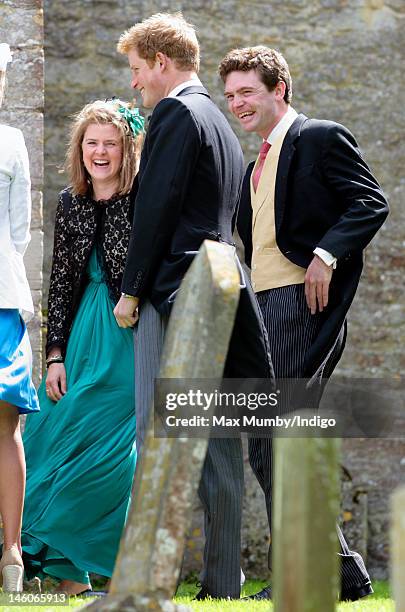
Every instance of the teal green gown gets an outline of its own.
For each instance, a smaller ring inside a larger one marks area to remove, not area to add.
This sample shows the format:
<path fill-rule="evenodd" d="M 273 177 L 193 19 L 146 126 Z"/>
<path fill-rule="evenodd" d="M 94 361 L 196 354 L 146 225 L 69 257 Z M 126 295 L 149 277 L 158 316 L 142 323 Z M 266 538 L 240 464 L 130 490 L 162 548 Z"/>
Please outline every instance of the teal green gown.
<path fill-rule="evenodd" d="M 132 330 L 119 328 L 113 315 L 114 305 L 109 296 L 95 248 L 87 269 L 89 280 L 73 323 L 66 352 L 67 393 L 57 404 L 46 397 L 44 377 L 38 392 L 41 411 L 27 418 L 24 438 L 27 466 L 27 481 L 22 536 L 24 560 L 27 577 L 50 575 L 56 578 L 88 583 L 88 571 L 111 577 L 129 504 L 131 488 L 136 461 L 135 434 L 134 361 Z"/>

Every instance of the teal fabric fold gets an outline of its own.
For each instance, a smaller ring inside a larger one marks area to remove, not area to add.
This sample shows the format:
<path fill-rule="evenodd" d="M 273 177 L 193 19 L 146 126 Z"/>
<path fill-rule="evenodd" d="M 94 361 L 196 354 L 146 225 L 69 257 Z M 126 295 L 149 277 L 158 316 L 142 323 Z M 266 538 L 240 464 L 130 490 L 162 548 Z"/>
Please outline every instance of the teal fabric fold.
<path fill-rule="evenodd" d="M 86 583 L 89 571 L 111 577 L 129 505 L 132 483 L 136 462 L 135 431 L 134 361 L 132 330 L 119 328 L 113 315 L 114 305 L 109 296 L 96 250 L 91 253 L 88 269 L 89 280 L 73 323 L 66 352 L 67 394 L 56 404 L 46 396 L 44 378 L 38 392 L 41 411 L 28 417 L 23 438 L 27 463 L 27 483 L 22 535 L 25 568 L 28 577 L 50 575 L 59 579 L 68 579 Z"/>

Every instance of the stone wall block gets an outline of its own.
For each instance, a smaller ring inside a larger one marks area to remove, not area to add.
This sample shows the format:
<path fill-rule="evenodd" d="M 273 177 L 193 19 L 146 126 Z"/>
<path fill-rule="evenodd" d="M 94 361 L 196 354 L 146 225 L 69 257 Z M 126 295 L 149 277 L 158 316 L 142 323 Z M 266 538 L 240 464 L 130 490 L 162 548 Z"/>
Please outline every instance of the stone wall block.
<path fill-rule="evenodd" d="M 36 229 L 31 231 L 31 239 L 24 257 L 25 268 L 30 282 L 30 286 L 32 290 L 42 290 L 42 259 L 43 237 L 42 230 Z"/>
<path fill-rule="evenodd" d="M 4 112 L 2 109 L 2 121 L 7 124 L 22 130 L 27 148 L 29 157 L 31 181 L 34 188 L 42 188 L 43 180 L 43 168 L 44 164 L 43 149 L 43 115 L 39 112 L 16 110 L 12 110 L 11 102 L 6 106 Z"/>
<path fill-rule="evenodd" d="M 0 4 L 0 31 L 2 40 L 6 42 L 13 48 L 36 47 L 42 50 L 43 40 L 43 19 L 42 2 L 32 2 L 21 0 L 17 2 L 11 2 L 3 0 Z"/>
<path fill-rule="evenodd" d="M 391 503 L 391 546 L 392 550 L 391 571 L 391 585 L 396 605 L 397 612 L 405 612 L 405 486 L 398 487 L 392 496 Z"/>
<path fill-rule="evenodd" d="M 41 314 L 42 302 L 42 294 L 41 290 L 33 290 L 31 286 L 31 291 L 34 304 L 34 311 L 35 315 L 27 325 L 33 354 L 33 380 L 35 385 L 38 385 L 42 375 L 42 318 Z"/>
<path fill-rule="evenodd" d="M 31 230 L 42 230 L 43 218 L 42 211 L 42 207 L 43 195 L 41 191 L 32 190 L 32 207 L 31 226 Z"/>
<path fill-rule="evenodd" d="M 32 186 L 32 208 L 31 239 L 24 260 L 33 297 L 35 314 L 28 326 L 33 352 L 34 380 L 36 384 L 41 374 L 42 362 L 41 356 L 42 262 L 43 256 L 42 215 L 43 166 L 43 117 L 44 95 L 43 62 L 43 8 L 41 0 L 0 0 L 0 41 L 10 44 L 13 54 L 13 61 L 9 64 L 7 72 L 7 86 L 5 102 L 1 110 L 1 122 L 22 130 L 28 151 Z"/>
<path fill-rule="evenodd" d="M 43 76 L 44 70 L 42 53 L 39 56 L 36 48 L 28 48 L 13 52 L 13 59 L 10 72 L 9 79 L 13 77 L 13 87 L 12 104 L 14 109 L 26 109 L 39 108 L 43 107 Z"/>

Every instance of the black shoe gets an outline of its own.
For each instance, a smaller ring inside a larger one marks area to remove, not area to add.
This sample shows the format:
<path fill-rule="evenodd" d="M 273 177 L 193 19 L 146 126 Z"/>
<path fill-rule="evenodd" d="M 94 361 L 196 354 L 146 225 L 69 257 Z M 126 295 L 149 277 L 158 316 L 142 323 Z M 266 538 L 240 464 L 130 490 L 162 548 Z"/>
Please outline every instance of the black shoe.
<path fill-rule="evenodd" d="M 86 590 L 74 596 L 70 595 L 70 597 L 88 598 L 89 597 L 105 597 L 109 594 L 105 591 L 94 591 L 90 589 L 86 589 Z"/>
<path fill-rule="evenodd" d="M 253 600 L 257 601 L 266 600 L 272 600 L 272 595 L 271 588 L 269 585 L 265 587 L 262 590 L 255 594 L 241 598 L 241 601 L 246 601 Z"/>
<path fill-rule="evenodd" d="M 374 592 L 370 582 L 362 585 L 355 585 L 343 590 L 340 597 L 341 601 L 355 601 L 367 596 Z"/>
<path fill-rule="evenodd" d="M 197 600 L 198 601 L 206 600 L 208 598 L 212 598 L 212 597 L 204 586 L 201 589 L 193 599 L 193 601 Z"/>
<path fill-rule="evenodd" d="M 231 600 L 240 599 L 238 598 L 233 598 L 229 596 L 225 597 L 213 595 L 209 593 L 207 589 L 203 586 L 201 589 L 193 599 L 193 601 L 198 600 L 196 601 L 201 601 L 209 599 L 218 600 Z"/>

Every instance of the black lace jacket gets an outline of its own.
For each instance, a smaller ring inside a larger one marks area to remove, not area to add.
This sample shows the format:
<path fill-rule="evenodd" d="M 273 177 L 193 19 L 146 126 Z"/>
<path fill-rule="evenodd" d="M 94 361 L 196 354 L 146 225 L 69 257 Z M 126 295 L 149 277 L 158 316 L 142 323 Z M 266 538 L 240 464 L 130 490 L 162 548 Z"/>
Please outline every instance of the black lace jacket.
<path fill-rule="evenodd" d="M 129 219 L 130 196 L 115 196 L 109 200 L 96 202 L 86 196 L 77 195 L 66 197 L 67 190 L 60 192 L 56 215 L 53 257 L 48 304 L 48 330 L 46 348 L 46 355 L 55 346 L 59 347 L 64 355 L 73 319 L 79 305 L 87 279 L 86 269 L 92 249 L 97 244 L 102 263 L 105 279 L 111 298 L 116 302 L 120 298 L 122 277 L 125 265 L 131 227 Z"/>

